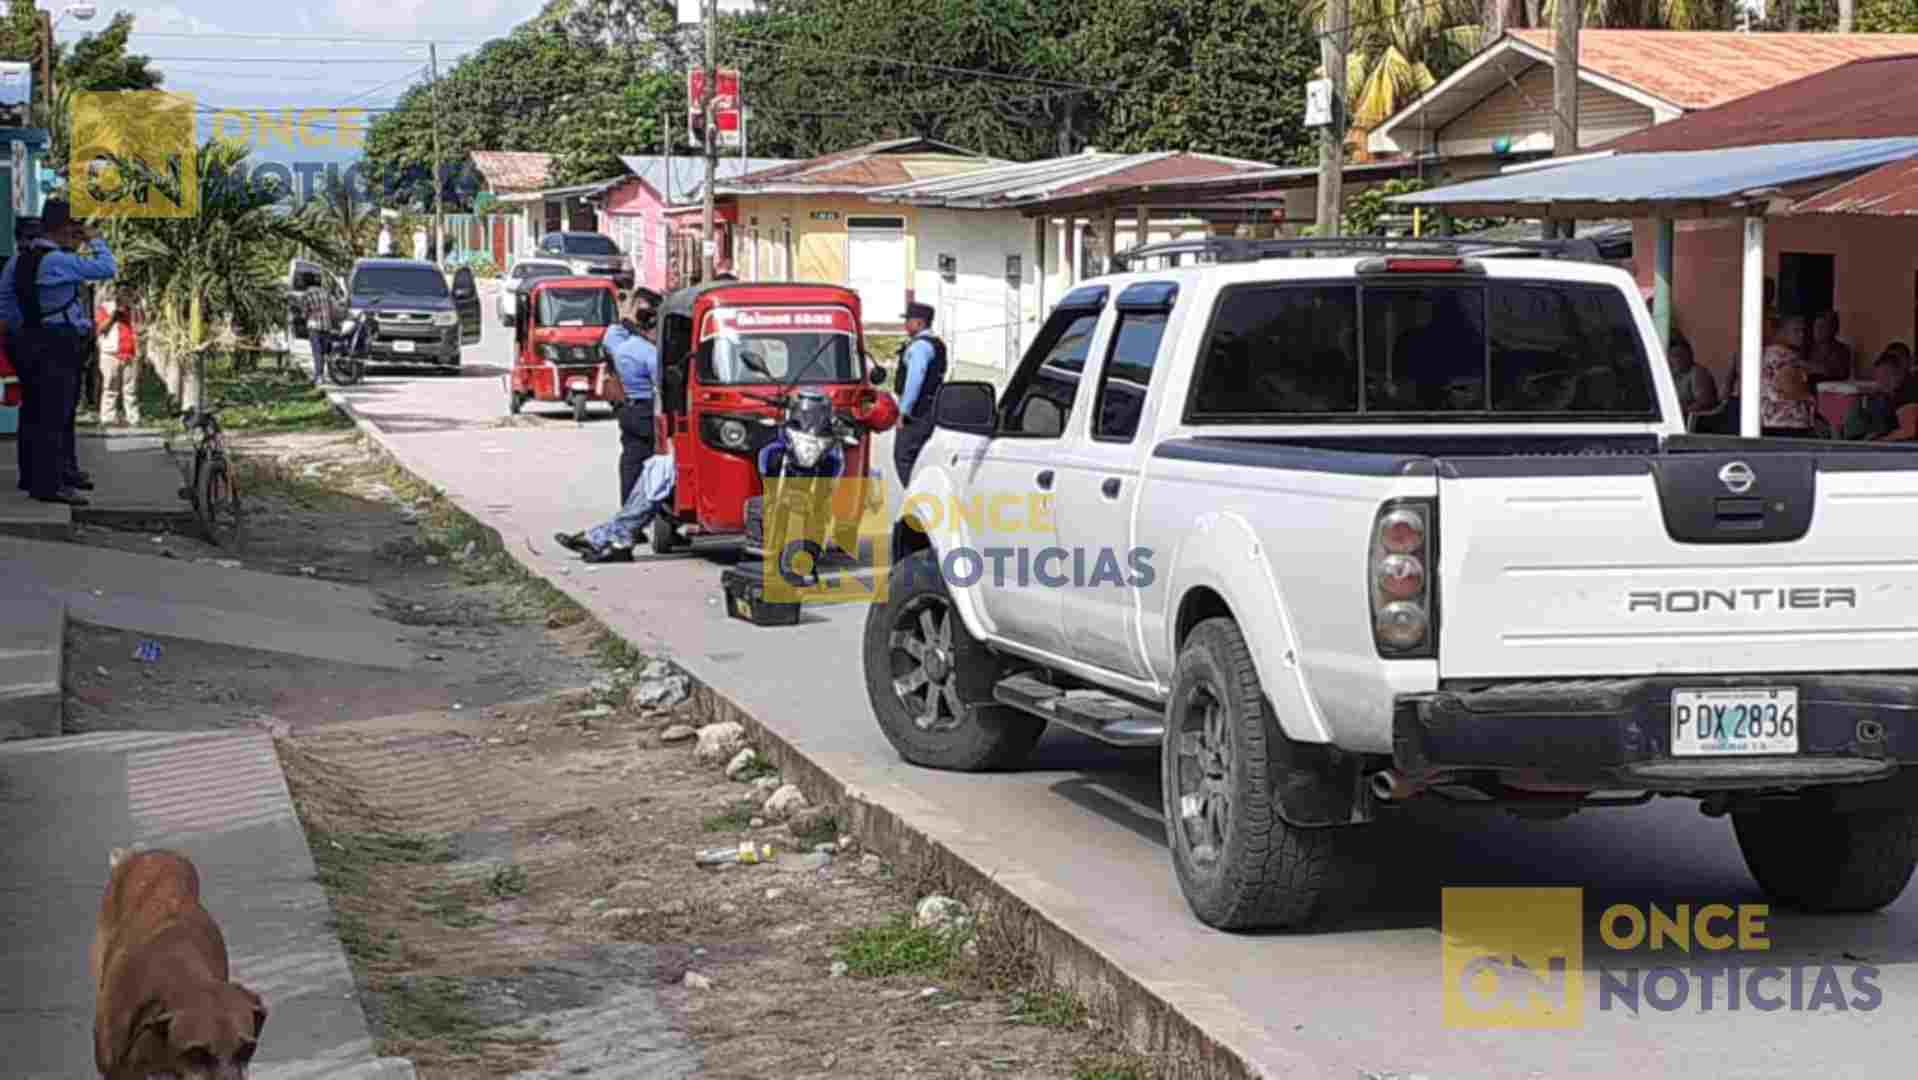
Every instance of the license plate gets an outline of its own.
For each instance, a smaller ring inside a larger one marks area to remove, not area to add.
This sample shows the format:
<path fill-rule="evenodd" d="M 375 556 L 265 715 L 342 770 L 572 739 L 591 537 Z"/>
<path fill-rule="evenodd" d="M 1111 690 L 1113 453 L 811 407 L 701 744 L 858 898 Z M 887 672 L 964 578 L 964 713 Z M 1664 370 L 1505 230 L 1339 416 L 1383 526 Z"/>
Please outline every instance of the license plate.
<path fill-rule="evenodd" d="M 415 343 L 407 340 L 399 340 L 392 343 L 393 351 L 397 353 L 412 353 L 415 349 Z"/>
<path fill-rule="evenodd" d="M 1674 690 L 1672 698 L 1672 752 L 1674 756 L 1732 756 L 1794 754 L 1800 749 L 1798 694 L 1796 688 L 1751 688 Z"/>

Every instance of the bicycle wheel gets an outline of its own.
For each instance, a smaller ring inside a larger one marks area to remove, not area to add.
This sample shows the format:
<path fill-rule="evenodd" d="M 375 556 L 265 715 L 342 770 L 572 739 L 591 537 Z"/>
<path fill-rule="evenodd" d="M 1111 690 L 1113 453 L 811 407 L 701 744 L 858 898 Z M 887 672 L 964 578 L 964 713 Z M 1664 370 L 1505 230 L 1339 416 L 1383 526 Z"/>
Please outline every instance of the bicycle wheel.
<path fill-rule="evenodd" d="M 195 508 L 202 530 L 210 541 L 223 548 L 238 551 L 242 545 L 242 528 L 243 514 L 240 496 L 224 457 L 211 457 L 200 472 L 198 497 Z"/>

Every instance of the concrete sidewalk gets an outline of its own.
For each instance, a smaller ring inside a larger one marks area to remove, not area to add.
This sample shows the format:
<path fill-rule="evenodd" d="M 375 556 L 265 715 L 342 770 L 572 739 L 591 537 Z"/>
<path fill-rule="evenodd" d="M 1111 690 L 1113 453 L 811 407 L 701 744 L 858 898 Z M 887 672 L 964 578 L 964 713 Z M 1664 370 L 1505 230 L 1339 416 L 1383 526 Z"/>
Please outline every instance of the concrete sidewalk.
<path fill-rule="evenodd" d="M 227 937 L 233 976 L 265 997 L 270 1012 L 252 1076 L 257 1080 L 412 1077 L 410 1063 L 376 1059 L 347 960 L 331 928 L 331 913 L 268 735 L 107 733 L 0 745 L 0 950 L 9 960 L 0 974 L 0 1044 L 8 1048 L 7 1075 L 32 1080 L 66 1080 L 95 1075 L 92 1050 L 94 991 L 89 978 L 88 951 L 113 847 L 134 844 L 181 849 L 195 860 L 202 878 L 203 899 Z"/>

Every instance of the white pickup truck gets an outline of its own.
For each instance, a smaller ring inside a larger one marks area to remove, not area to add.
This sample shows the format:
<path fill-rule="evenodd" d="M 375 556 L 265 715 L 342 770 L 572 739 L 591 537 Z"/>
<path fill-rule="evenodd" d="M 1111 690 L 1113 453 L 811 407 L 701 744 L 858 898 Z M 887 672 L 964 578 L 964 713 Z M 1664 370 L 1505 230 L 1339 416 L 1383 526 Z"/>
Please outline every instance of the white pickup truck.
<path fill-rule="evenodd" d="M 1016 765 L 1051 722 L 1121 746 L 1161 746 L 1164 814 L 1178 881 L 1200 920 L 1227 929 L 1307 926 L 1326 906 L 1352 855 L 1351 832 L 1389 804 L 1417 798 L 1465 801 L 1548 815 L 1677 795 L 1731 818 L 1749 869 L 1775 901 L 1809 910 L 1875 910 L 1901 894 L 1918 859 L 1918 555 L 1918 453 L 1877 445 L 1689 436 L 1651 319 L 1625 272 L 1561 255 L 1474 255 L 1467 245 L 1426 245 L 1331 257 L 1273 242 L 1212 246 L 1213 263 L 1099 278 L 1063 298 L 999 399 L 989 383 L 947 383 L 894 532 L 889 597 L 871 611 L 862 648 L 870 699 L 883 731 L 908 762 L 976 771 Z"/>

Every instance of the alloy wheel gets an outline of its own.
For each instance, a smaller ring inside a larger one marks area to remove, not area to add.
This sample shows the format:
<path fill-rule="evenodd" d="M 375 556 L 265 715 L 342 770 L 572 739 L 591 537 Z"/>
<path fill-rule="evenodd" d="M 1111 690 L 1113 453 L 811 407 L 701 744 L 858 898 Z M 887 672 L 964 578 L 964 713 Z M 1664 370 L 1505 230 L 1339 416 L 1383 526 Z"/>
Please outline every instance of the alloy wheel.
<path fill-rule="evenodd" d="M 906 606 L 894 620 L 889 642 L 893 661 L 893 688 L 918 729 L 928 732 L 946 731 L 958 726 L 968 713 L 959 696 L 954 658 L 952 619 L 958 617 L 943 598 L 923 596 Z"/>
<path fill-rule="evenodd" d="M 1219 858 L 1228 838 L 1231 808 L 1230 788 L 1233 751 L 1230 735 L 1230 720 L 1224 703 L 1206 685 L 1194 686 L 1178 708 L 1176 785 L 1178 819 L 1193 863 L 1207 866 Z"/>

